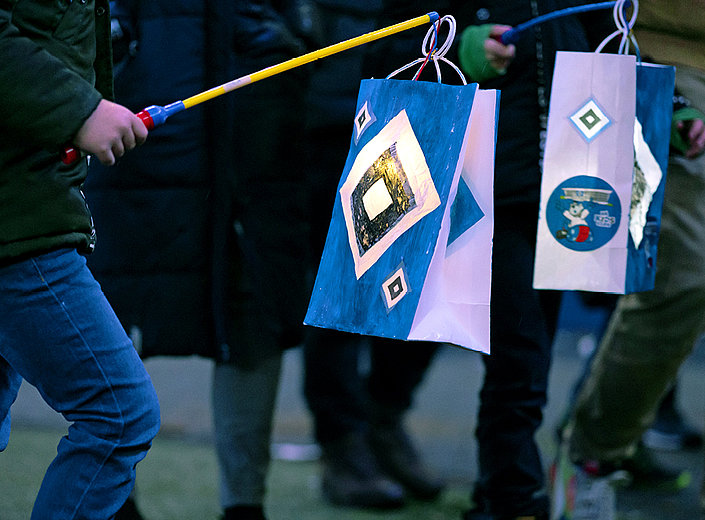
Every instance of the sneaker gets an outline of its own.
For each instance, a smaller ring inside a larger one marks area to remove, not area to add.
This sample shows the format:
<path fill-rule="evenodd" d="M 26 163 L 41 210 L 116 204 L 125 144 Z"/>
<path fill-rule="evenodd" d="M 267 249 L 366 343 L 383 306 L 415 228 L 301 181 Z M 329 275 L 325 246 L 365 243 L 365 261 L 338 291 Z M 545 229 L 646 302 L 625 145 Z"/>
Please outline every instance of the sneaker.
<path fill-rule="evenodd" d="M 703 443 L 703 435 L 693 427 L 688 424 L 676 410 L 669 410 L 665 411 L 659 411 L 659 414 L 654 422 L 644 433 L 642 437 L 642 441 L 648 448 L 670 451 L 678 451 L 688 449 L 697 449 L 701 447 Z"/>
<path fill-rule="evenodd" d="M 444 489 L 445 483 L 424 466 L 408 435 L 404 430 L 400 422 L 373 425 L 369 438 L 370 446 L 382 470 L 398 482 L 415 498 L 422 500 L 435 500 Z"/>
<path fill-rule="evenodd" d="M 480 509 L 476 508 L 466 512 L 463 516 L 463 520 L 548 520 L 548 515 L 544 514 L 537 515 L 533 514 L 499 518 L 487 513 Z"/>
<path fill-rule="evenodd" d="M 349 507 L 380 509 L 401 508 L 405 503 L 405 493 L 403 487 L 382 472 L 363 435 L 351 434 L 337 441 L 323 445 L 323 470 L 321 486 L 324 498 L 332 504 Z"/>
<path fill-rule="evenodd" d="M 560 447 L 558 459 L 550 469 L 551 491 L 551 520 L 616 520 L 616 495 L 615 488 L 629 484 L 629 474 L 623 470 L 608 471 L 595 462 L 590 462 L 578 465 L 571 462 L 568 456 L 566 447 Z"/>
<path fill-rule="evenodd" d="M 692 480 L 692 475 L 690 471 L 686 470 L 679 470 L 668 468 L 659 463 L 649 449 L 640 442 L 634 455 L 620 464 L 620 468 L 625 470 L 631 475 L 631 488 L 641 488 L 658 491 L 674 493 L 679 492 L 687 488 L 690 484 Z"/>

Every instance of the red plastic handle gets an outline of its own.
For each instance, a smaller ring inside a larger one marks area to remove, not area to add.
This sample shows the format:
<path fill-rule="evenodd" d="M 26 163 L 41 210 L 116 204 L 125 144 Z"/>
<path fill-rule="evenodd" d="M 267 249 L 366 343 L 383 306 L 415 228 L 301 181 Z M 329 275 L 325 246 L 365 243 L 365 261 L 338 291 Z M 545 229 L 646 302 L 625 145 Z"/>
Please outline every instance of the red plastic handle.
<path fill-rule="evenodd" d="M 154 130 L 155 126 L 152 116 L 146 108 L 135 115 L 141 119 L 148 131 Z"/>
<path fill-rule="evenodd" d="M 68 146 L 61 152 L 61 160 L 63 164 L 70 165 L 77 161 L 83 156 L 82 152 L 78 149 L 72 146 Z"/>

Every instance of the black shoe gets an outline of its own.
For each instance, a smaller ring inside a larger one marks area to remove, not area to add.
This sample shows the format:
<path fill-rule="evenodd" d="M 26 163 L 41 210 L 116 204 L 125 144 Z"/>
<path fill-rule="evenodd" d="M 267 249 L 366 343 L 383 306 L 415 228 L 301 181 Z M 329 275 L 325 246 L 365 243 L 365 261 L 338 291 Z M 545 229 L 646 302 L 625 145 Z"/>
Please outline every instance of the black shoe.
<path fill-rule="evenodd" d="M 473 508 L 473 509 L 465 512 L 462 517 L 462 520 L 494 520 L 494 517 L 491 515 L 478 508 Z"/>
<path fill-rule="evenodd" d="M 226 508 L 224 512 L 223 520 L 267 520 L 263 513 L 263 509 L 261 505 L 239 505 Z"/>
<path fill-rule="evenodd" d="M 117 513 L 114 517 L 114 520 L 144 520 L 138 509 L 134 498 L 131 496 L 129 496 L 125 503 Z"/>
<path fill-rule="evenodd" d="M 682 471 L 665 467 L 658 462 L 648 448 L 640 442 L 633 457 L 624 461 L 620 466 L 629 473 L 631 477 L 631 487 L 636 488 L 643 488 L 666 492 L 677 492 L 681 491 L 689 486 L 692 478 L 691 472 L 684 470 Z"/>
<path fill-rule="evenodd" d="M 463 520 L 548 520 L 548 514 L 545 513 L 541 514 L 521 515 L 508 517 L 497 517 L 485 512 L 480 509 L 476 508 L 466 512 L 463 516 Z"/>
<path fill-rule="evenodd" d="M 362 434 L 351 434 L 340 440 L 322 445 L 323 457 L 322 493 L 325 499 L 336 505 L 351 507 L 381 509 L 401 508 L 405 502 L 405 495 L 403 487 L 382 473 Z"/>
<path fill-rule="evenodd" d="M 408 435 L 404 430 L 400 422 L 393 423 L 375 424 L 372 428 L 369 435 L 370 446 L 382 470 L 402 485 L 414 497 L 421 500 L 435 500 L 446 485 L 442 480 L 431 473 L 423 464 Z"/>

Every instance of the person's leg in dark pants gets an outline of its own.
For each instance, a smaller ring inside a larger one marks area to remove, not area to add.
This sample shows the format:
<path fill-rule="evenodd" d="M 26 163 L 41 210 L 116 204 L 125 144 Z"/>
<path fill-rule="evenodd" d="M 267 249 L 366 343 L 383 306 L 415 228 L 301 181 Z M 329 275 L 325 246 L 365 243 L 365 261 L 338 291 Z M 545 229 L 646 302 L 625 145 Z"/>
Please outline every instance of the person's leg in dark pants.
<path fill-rule="evenodd" d="M 305 395 L 314 419 L 316 437 L 322 448 L 324 456 L 323 490 L 328 500 L 345 505 L 368 507 L 395 507 L 403 504 L 405 492 L 422 499 L 434 499 L 440 492 L 444 485 L 424 467 L 404 428 L 403 419 L 412 403 L 413 393 L 420 383 L 436 349 L 433 344 L 368 337 L 321 329 L 309 329 L 304 350 L 306 370 Z M 362 356 L 368 348 L 370 356 L 369 374 L 364 374 L 361 365 Z"/>
<path fill-rule="evenodd" d="M 365 338 L 359 335 L 324 329 L 310 328 L 307 332 L 304 348 L 305 369 L 304 394 L 314 420 L 314 431 L 323 453 L 322 491 L 325 498 L 334 504 L 367 508 L 393 508 L 402 506 L 405 498 L 404 491 L 400 484 L 383 474 L 368 442 L 369 425 L 368 400 L 365 380 L 360 370 L 361 353 L 366 347 Z"/>
<path fill-rule="evenodd" d="M 368 379 L 368 388 L 370 399 L 370 429 L 369 436 L 370 444 L 382 469 L 405 487 L 408 492 L 416 498 L 430 500 L 435 499 L 445 486 L 423 463 L 404 427 L 404 420 L 406 413 L 412 406 L 414 393 L 421 382 L 439 345 L 428 342 L 405 342 L 383 338 L 371 338 L 371 369 Z"/>
<path fill-rule="evenodd" d="M 474 495 L 478 509 L 502 520 L 522 515 L 534 515 L 538 518 L 548 514 L 548 501 L 544 491 L 544 478 L 542 461 L 534 436 L 541 423 L 546 399 L 552 337 L 558 314 L 560 294 L 552 291 L 537 291 L 532 288 L 536 221 L 516 215 L 535 215 L 538 211 L 533 207 L 507 208 L 497 207 L 495 217 L 491 311 L 491 354 L 484 357 L 485 377 L 481 392 L 476 435 L 478 443 L 479 475 Z"/>

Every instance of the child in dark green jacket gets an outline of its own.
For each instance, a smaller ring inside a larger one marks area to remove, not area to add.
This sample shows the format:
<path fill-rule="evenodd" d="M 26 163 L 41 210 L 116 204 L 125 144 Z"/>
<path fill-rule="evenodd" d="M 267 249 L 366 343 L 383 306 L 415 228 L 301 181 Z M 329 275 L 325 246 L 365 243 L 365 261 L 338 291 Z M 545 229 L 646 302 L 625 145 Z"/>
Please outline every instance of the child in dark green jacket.
<path fill-rule="evenodd" d="M 37 388 L 44 400 L 70 422 L 67 435 L 60 441 L 55 458 L 46 473 L 32 512 L 32 519 L 73 519 L 108 520 L 120 507 L 133 487 L 135 465 L 143 458 L 159 426 L 159 407 L 152 383 L 132 345 L 80 255 L 93 249 L 93 225 L 81 188 L 87 172 L 86 158 L 69 165 L 60 162 L 61 150 L 70 143 L 108 165 L 146 139 L 147 129 L 129 110 L 108 100 L 112 95 L 109 4 L 107 0 L 64 0 L 56 3 L 33 0 L 0 0 L 0 251 L 0 450 L 9 442 L 11 407 L 23 379 Z"/>

